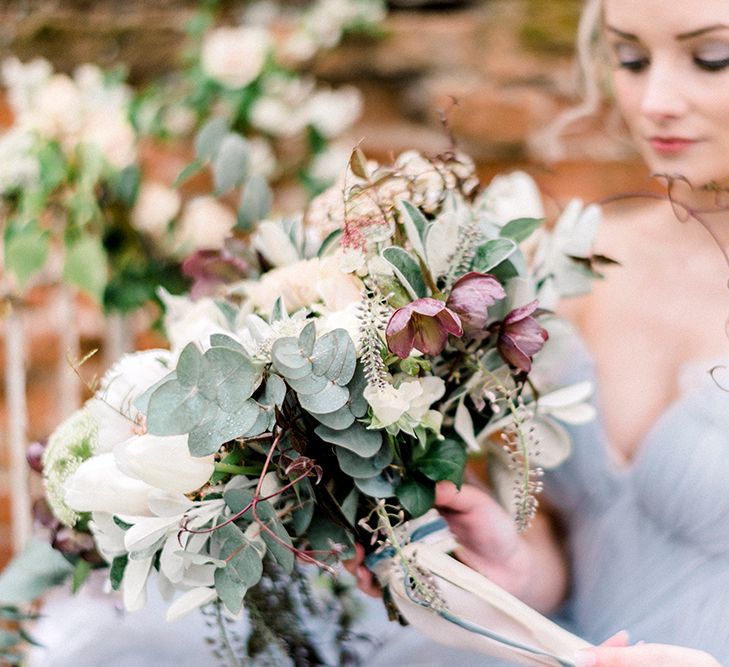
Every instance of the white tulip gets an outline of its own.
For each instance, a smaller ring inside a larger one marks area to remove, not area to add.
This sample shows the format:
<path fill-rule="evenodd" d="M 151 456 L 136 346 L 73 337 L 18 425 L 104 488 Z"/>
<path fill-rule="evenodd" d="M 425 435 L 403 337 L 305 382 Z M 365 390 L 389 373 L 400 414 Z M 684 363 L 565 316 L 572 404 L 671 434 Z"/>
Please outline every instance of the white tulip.
<path fill-rule="evenodd" d="M 194 457 L 188 452 L 188 435 L 160 436 L 148 434 L 134 436 L 114 447 L 114 456 L 118 467 L 124 474 L 147 483 L 151 486 L 172 493 L 189 493 L 202 487 L 210 478 L 214 471 L 214 456 Z"/>
<path fill-rule="evenodd" d="M 65 503 L 77 512 L 107 512 L 113 514 L 140 515 L 149 515 L 148 496 L 153 487 L 140 480 L 131 478 L 120 471 L 112 453 L 95 456 L 83 462 L 67 481 L 65 487 Z"/>

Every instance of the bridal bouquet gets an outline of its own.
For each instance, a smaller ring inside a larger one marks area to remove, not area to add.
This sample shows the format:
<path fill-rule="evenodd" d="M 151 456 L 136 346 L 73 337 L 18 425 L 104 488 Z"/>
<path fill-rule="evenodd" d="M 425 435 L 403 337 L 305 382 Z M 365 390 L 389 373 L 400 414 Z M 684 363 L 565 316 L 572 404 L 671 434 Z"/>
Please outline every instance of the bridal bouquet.
<path fill-rule="evenodd" d="M 377 165 L 356 149 L 340 182 L 319 196 L 299 219 L 261 222 L 247 246 L 258 259 L 258 269 L 242 280 L 220 286 L 218 298 L 168 297 L 167 327 L 173 348 L 125 355 L 104 377 L 92 399 L 53 433 L 41 458 L 47 500 L 55 518 L 55 535 L 74 533 L 79 563 L 95 550 L 109 569 L 110 587 L 121 590 L 128 611 L 144 606 L 146 581 L 152 577 L 171 602 L 166 617 L 171 621 L 196 608 L 210 605 L 231 618 L 247 613 L 252 628 L 293 656 L 303 640 L 303 613 L 279 614 L 301 603 L 295 583 L 307 579 L 307 563 L 329 572 L 338 561 L 352 556 L 354 542 L 399 550 L 400 524 L 433 508 L 435 483 L 446 479 L 461 485 L 469 452 L 488 452 L 494 484 L 520 527 L 525 529 L 536 510 L 542 469 L 559 464 L 569 453 L 569 437 L 559 422 L 590 420 L 589 385 L 553 386 L 539 360 L 553 358 L 563 330 L 551 310 L 559 296 L 584 292 L 594 274 L 590 246 L 600 211 L 573 201 L 549 230 L 541 217 L 520 217 L 518 210 L 542 214 L 537 191 L 525 174 L 502 178 L 481 192 L 470 159 L 453 151 L 432 159 L 410 151 L 390 165 Z"/>

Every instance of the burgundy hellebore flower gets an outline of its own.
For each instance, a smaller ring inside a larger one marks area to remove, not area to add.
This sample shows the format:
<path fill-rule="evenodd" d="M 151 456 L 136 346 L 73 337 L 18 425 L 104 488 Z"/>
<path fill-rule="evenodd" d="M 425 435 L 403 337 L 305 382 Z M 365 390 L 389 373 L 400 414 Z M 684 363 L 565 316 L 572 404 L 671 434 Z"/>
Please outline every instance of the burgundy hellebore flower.
<path fill-rule="evenodd" d="M 446 344 L 449 333 L 459 337 L 464 335 L 459 316 L 447 307 L 445 302 L 432 298 L 420 298 L 395 311 L 390 319 L 386 329 L 386 337 L 389 349 L 399 357 L 404 359 L 408 357 L 414 347 L 425 354 L 434 356 L 442 352 Z"/>
<path fill-rule="evenodd" d="M 470 338 L 483 338 L 489 334 L 485 329 L 488 318 L 488 308 L 498 300 L 503 299 L 506 295 L 502 286 L 493 275 L 473 271 L 465 274 L 456 281 L 446 302 L 447 307 L 460 317 L 465 335 Z"/>
<path fill-rule="evenodd" d="M 548 333 L 531 315 L 537 308 L 538 302 L 534 301 L 512 311 L 503 320 L 499 330 L 497 348 L 503 359 L 513 366 L 528 373 L 531 369 L 531 357 L 541 349 L 548 338 Z"/>

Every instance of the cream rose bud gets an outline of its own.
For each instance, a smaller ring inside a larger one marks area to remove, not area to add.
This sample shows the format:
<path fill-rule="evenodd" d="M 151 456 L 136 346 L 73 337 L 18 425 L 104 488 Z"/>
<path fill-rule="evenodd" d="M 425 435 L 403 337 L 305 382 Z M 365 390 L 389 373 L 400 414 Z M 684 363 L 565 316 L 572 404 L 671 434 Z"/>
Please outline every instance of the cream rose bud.
<path fill-rule="evenodd" d="M 271 46 L 269 35 L 265 29 L 252 26 L 242 26 L 240 27 L 222 27 L 209 32 L 204 39 L 201 54 L 201 68 L 208 76 L 231 88 L 242 88 L 258 77 L 262 70 Z"/>
<path fill-rule="evenodd" d="M 170 222 L 179 212 L 181 205 L 181 199 L 178 191 L 156 181 L 144 181 L 141 186 L 138 197 L 131 214 L 131 220 L 136 229 L 153 237 L 162 237 L 165 233 Z"/>
<path fill-rule="evenodd" d="M 230 234 L 236 222 L 235 213 L 211 196 L 199 196 L 189 201 L 186 205 L 177 226 L 175 237 L 177 253 L 181 255 L 191 254 L 198 250 L 213 250 L 222 248 L 224 241 Z"/>
<path fill-rule="evenodd" d="M 147 483 L 151 486 L 172 493 L 189 493 L 202 487 L 210 478 L 214 471 L 214 456 L 194 457 L 188 452 L 188 435 L 170 436 L 158 436 L 147 433 L 143 435 L 135 436 L 115 446 L 113 454 L 118 467 L 124 474 Z"/>
<path fill-rule="evenodd" d="M 149 515 L 148 499 L 153 487 L 140 480 L 132 478 L 121 472 L 116 463 L 114 454 L 109 453 L 95 456 L 83 462 L 65 483 L 65 503 L 77 512 L 106 512 L 114 514 Z"/>

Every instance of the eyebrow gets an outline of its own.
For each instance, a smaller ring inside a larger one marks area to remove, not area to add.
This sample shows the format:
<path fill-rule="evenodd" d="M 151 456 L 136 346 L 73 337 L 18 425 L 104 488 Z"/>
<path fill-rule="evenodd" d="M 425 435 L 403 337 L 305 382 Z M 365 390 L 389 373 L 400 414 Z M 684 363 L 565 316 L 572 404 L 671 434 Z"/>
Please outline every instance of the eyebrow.
<path fill-rule="evenodd" d="M 676 35 L 677 41 L 682 41 L 692 39 L 714 31 L 725 29 L 729 29 L 729 25 L 725 24 L 716 24 L 688 32 Z M 607 30 L 628 41 L 640 41 L 639 37 L 631 33 L 624 32 L 613 26 L 606 26 Z"/>

